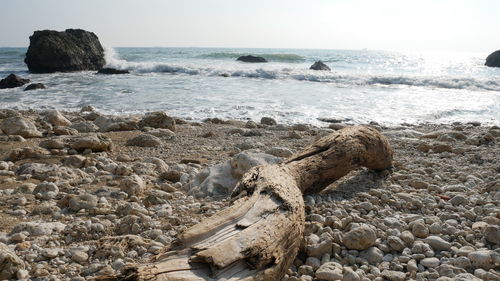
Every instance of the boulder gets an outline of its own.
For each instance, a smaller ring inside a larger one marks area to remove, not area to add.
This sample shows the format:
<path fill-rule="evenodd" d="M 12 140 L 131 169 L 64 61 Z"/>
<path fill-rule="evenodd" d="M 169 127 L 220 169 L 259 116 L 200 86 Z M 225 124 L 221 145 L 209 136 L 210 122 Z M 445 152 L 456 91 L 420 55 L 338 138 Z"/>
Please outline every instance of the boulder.
<path fill-rule="evenodd" d="M 1 80 L 0 81 L 0 89 L 13 88 L 22 86 L 25 84 L 29 83 L 30 81 L 29 79 L 25 79 L 18 76 L 14 74 L 10 74 L 5 78 Z"/>
<path fill-rule="evenodd" d="M 30 84 L 23 90 L 26 91 L 41 89 L 46 89 L 46 86 L 44 84 L 40 83 L 33 83 L 31 84 Z"/>
<path fill-rule="evenodd" d="M 270 117 L 262 117 L 260 123 L 264 125 L 274 126 L 278 124 L 277 123 L 276 120 Z"/>
<path fill-rule="evenodd" d="M 367 225 L 362 225 L 355 228 L 346 233 L 343 238 L 343 243 L 348 249 L 363 250 L 367 249 L 375 244 L 377 236 L 375 231 Z"/>
<path fill-rule="evenodd" d="M 30 38 L 30 44 L 26 55 L 25 62 L 31 72 L 42 73 L 79 71 L 88 70 L 99 70 L 105 65 L 104 50 L 97 37 L 94 33 L 79 29 L 68 29 L 61 32 L 51 30 L 35 31 Z"/>
<path fill-rule="evenodd" d="M 500 67 L 500 50 L 497 50 L 489 55 L 486 59 L 485 65 L 491 67 Z"/>
<path fill-rule="evenodd" d="M 308 69 L 315 70 L 329 71 L 331 70 L 330 67 L 329 67 L 321 61 L 317 61 Z"/>
<path fill-rule="evenodd" d="M 50 110 L 46 112 L 46 120 L 51 124 L 54 126 L 70 126 L 72 123 L 62 114 L 57 110 Z"/>
<path fill-rule="evenodd" d="M 110 75 L 115 74 L 126 74 L 131 73 L 127 70 L 122 70 L 111 68 L 102 68 L 96 73 L 99 74 L 106 74 Z"/>
<path fill-rule="evenodd" d="M 128 131 L 137 129 L 137 121 L 133 118 L 126 118 L 118 116 L 99 116 L 94 120 L 94 124 L 98 126 L 101 132 L 120 131 Z"/>
<path fill-rule="evenodd" d="M 109 137 L 99 134 L 91 134 L 84 136 L 76 136 L 68 138 L 68 146 L 78 151 L 82 151 L 88 149 L 92 150 L 94 152 L 111 151 L 113 146 L 112 141 Z"/>
<path fill-rule="evenodd" d="M 144 127 L 160 128 L 172 130 L 170 131 L 175 132 L 176 126 L 175 128 L 176 123 L 174 118 L 170 117 L 164 112 L 149 112 L 151 113 L 147 113 L 139 123 L 139 127 L 143 128 Z"/>
<path fill-rule="evenodd" d="M 241 56 L 236 59 L 239 61 L 254 63 L 264 63 L 268 61 L 265 58 L 251 55 L 246 55 L 248 56 Z"/>
<path fill-rule="evenodd" d="M 148 134 L 141 134 L 139 135 L 128 140 L 127 139 L 126 145 L 129 146 L 150 147 L 158 147 L 164 144 L 162 142 L 158 137 Z"/>
<path fill-rule="evenodd" d="M 17 274 L 20 270 L 24 270 L 25 266 L 24 262 L 15 254 L 16 253 L 4 244 L 0 242 L 0 280 L 4 280 L 17 279 Z"/>
<path fill-rule="evenodd" d="M 22 117 L 18 117 L 14 116 L 3 120 L 0 124 L 0 128 L 5 134 L 10 135 L 19 135 L 26 138 L 37 137 L 41 137 L 42 133 L 38 131 L 36 127 L 29 119 Z"/>

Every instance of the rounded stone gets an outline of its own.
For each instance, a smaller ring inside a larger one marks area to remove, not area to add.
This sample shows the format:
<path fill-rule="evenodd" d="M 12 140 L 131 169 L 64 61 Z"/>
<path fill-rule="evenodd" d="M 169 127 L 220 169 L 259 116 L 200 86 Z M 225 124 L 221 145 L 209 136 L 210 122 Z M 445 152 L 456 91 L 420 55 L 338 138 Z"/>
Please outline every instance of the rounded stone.
<path fill-rule="evenodd" d="M 363 225 L 353 229 L 344 235 L 343 239 L 343 243 L 348 249 L 364 250 L 374 245 L 377 238 L 374 230 L 367 225 Z"/>

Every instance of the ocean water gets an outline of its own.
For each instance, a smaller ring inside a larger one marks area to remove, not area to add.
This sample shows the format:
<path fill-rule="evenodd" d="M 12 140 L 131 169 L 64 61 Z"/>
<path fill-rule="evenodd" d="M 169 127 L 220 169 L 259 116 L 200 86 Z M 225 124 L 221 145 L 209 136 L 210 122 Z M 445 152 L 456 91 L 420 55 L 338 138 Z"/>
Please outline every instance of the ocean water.
<path fill-rule="evenodd" d="M 485 53 L 414 53 L 362 50 L 235 49 L 209 48 L 106 48 L 106 60 L 109 67 L 131 70 L 129 75 L 97 75 L 93 72 L 30 74 L 23 61 L 26 48 L 0 48 L 0 78 L 13 73 L 47 85 L 48 89 L 24 92 L 22 88 L 0 90 L 0 108 L 35 109 L 53 108 L 74 111 L 89 103 L 104 113 L 119 114 L 137 113 L 162 110 L 171 115 L 194 120 L 215 117 L 227 119 L 258 120 L 263 116 L 270 116 L 283 123 L 305 123 L 324 125 L 318 118 L 332 118 L 345 119 L 353 123 L 361 123 L 373 121 L 388 125 L 397 125 L 403 123 L 441 123 L 477 121 L 488 124 L 500 124 L 500 68 L 484 67 Z M 259 55 L 268 59 L 269 63 L 252 64 L 235 61 L 238 56 L 248 54 Z M 331 72 L 309 70 L 309 65 L 320 59 L 332 68 Z"/>

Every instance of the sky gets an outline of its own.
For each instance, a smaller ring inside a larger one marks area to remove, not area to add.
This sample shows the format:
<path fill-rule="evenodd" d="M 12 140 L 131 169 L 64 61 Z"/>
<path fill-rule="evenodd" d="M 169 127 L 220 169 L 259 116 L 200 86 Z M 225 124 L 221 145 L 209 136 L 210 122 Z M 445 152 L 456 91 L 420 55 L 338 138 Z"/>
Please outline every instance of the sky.
<path fill-rule="evenodd" d="M 81 28 L 96 33 L 103 44 L 112 47 L 215 47 L 280 48 L 343 49 L 360 49 L 426 51 L 488 52 L 500 49 L 500 40 L 495 32 L 500 25 L 500 0 L 301 0 L 89 0 L 0 0 L 2 11 L 0 18 L 0 47 L 27 47 L 32 31 L 45 29 L 62 30 L 69 28 Z"/>

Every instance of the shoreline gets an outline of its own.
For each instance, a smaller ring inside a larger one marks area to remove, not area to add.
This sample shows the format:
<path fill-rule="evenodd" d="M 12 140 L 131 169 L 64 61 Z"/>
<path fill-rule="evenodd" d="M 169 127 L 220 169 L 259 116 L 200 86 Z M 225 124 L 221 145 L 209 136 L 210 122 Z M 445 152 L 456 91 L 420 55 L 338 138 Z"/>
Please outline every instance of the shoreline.
<path fill-rule="evenodd" d="M 25 134 L 43 136 L 34 138 L 0 135 L 0 156 L 0 180 L 0 240 L 25 268 L 17 271 L 17 278 L 56 278 L 60 280 L 75 280 L 121 271 L 127 263 L 145 262 L 172 242 L 183 230 L 228 205 L 227 190 L 213 189 L 215 185 L 201 182 L 206 168 L 225 179 L 220 165 L 226 163 L 261 163 L 258 152 L 275 157 L 286 158 L 333 130 L 302 124 L 284 126 L 267 119 L 261 122 L 213 119 L 209 122 L 191 122 L 163 115 L 155 115 L 148 119 L 143 116 L 102 115 L 87 106 L 84 112 L 24 111 L 0 109 L 0 122 L 21 115 L 29 120 L 34 127 L 27 125 Z M 497 280 L 500 276 L 495 270 L 500 264 L 500 240 L 500 166 L 497 159 L 500 154 L 500 127 L 475 124 L 433 124 L 386 127 L 373 125 L 389 138 L 395 154 L 393 170 L 377 173 L 362 169 L 353 172 L 331 185 L 325 193 L 303 196 L 307 207 L 304 246 L 284 279 L 288 281 L 313 280 L 326 271 L 356 280 L 423 280 L 450 280 L 460 274 L 469 274 L 484 280 Z M 376 236 L 366 249 L 349 249 L 347 239 L 361 226 L 368 226 Z M 237 158 L 242 152 L 247 158 Z"/>

